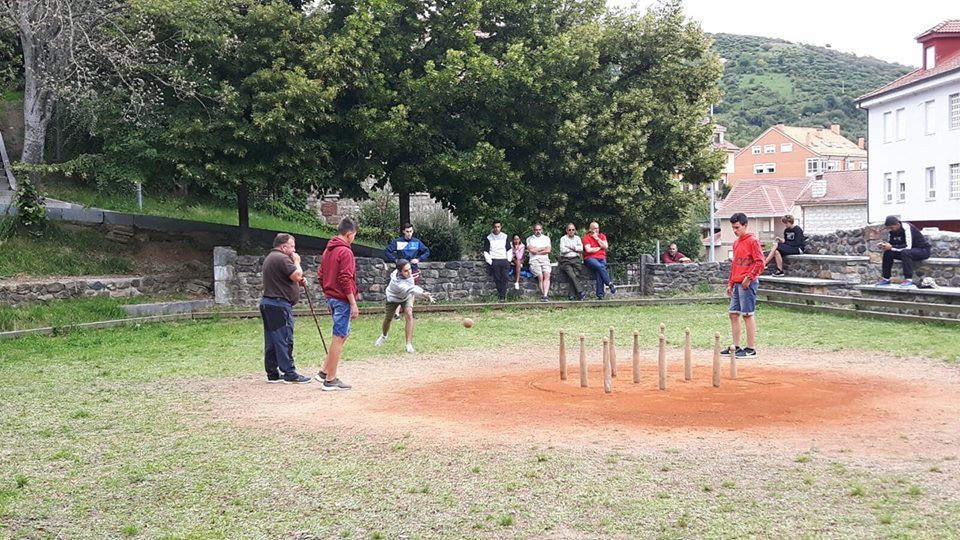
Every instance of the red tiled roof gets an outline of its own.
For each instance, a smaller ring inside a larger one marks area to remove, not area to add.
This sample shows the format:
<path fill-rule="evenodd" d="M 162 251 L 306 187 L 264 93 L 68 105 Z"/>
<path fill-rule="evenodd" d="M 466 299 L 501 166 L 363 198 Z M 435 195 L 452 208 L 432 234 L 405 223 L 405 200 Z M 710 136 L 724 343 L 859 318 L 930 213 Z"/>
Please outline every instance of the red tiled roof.
<path fill-rule="evenodd" d="M 917 36 L 915 39 L 919 40 L 927 35 L 935 33 L 960 33 L 960 20 L 946 20 L 938 24 Z"/>
<path fill-rule="evenodd" d="M 797 203 L 802 206 L 812 206 L 820 204 L 857 203 L 867 203 L 868 170 L 853 170 L 851 171 L 837 171 L 824 173 L 823 178 L 826 182 L 826 195 L 819 197 L 812 197 L 812 188 L 807 190 L 798 198 Z"/>
<path fill-rule="evenodd" d="M 731 214 L 737 212 L 745 213 L 749 217 L 770 217 L 781 216 L 790 212 L 796 204 L 797 199 L 809 189 L 811 178 L 805 177 L 798 178 L 758 179 L 747 178 L 736 183 L 719 207 L 719 211 L 724 214 Z"/>
<path fill-rule="evenodd" d="M 856 101 L 861 102 L 869 98 L 877 96 L 905 86 L 911 85 L 930 78 L 949 72 L 960 69 L 960 53 L 951 56 L 944 60 L 934 68 L 926 70 L 918 69 L 911 72 L 874 91 L 857 98 Z"/>

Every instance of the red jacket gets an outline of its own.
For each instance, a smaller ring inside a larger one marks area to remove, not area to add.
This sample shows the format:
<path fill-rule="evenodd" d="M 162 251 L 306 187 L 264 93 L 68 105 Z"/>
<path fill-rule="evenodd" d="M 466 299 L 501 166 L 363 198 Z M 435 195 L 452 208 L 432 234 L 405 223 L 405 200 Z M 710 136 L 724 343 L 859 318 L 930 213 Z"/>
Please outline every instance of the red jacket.
<path fill-rule="evenodd" d="M 357 295 L 355 258 L 348 242 L 339 237 L 334 237 L 328 243 L 322 257 L 318 272 L 318 276 L 321 283 L 323 294 L 328 298 L 335 298 L 346 302 L 349 294 Z"/>
<path fill-rule="evenodd" d="M 752 280 L 756 280 L 763 270 L 765 266 L 763 252 L 759 240 L 750 233 L 745 233 L 736 239 L 733 245 L 733 257 L 728 285 L 731 286 L 736 283 L 742 282 L 745 277 L 749 276 Z"/>

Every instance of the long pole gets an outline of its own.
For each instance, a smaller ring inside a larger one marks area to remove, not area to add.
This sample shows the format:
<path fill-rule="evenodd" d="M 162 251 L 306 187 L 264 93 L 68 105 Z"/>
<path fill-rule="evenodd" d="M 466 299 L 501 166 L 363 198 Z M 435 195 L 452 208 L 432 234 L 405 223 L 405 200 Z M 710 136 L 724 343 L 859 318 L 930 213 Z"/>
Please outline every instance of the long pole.
<path fill-rule="evenodd" d="M 710 193 L 710 218 L 709 235 L 710 243 L 709 262 L 716 262 L 715 257 L 715 236 L 714 232 L 715 218 L 715 192 L 716 182 L 714 181 L 709 189 Z"/>
<path fill-rule="evenodd" d="M 304 284 L 303 288 L 306 296 L 308 300 L 308 304 L 320 336 L 325 352 L 325 354 L 329 354 L 327 347 L 314 307 L 308 288 L 308 285 Z"/>

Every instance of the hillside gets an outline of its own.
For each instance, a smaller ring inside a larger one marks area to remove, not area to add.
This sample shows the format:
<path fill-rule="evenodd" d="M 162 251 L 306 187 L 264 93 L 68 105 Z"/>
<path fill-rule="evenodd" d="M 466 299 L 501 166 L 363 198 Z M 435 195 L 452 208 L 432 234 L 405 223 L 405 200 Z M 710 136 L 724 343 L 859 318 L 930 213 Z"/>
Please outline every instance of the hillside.
<path fill-rule="evenodd" d="M 721 84 L 725 97 L 715 109 L 715 120 L 728 128 L 727 138 L 739 146 L 747 144 L 769 126 L 781 122 L 793 125 L 813 127 L 839 123 L 844 136 L 855 141 L 866 134 L 866 111 L 856 109 L 854 99 L 910 71 L 909 67 L 872 58 L 839 52 L 828 48 L 794 43 L 772 38 L 727 34 L 714 34 L 714 49 L 726 60 L 725 71 Z"/>

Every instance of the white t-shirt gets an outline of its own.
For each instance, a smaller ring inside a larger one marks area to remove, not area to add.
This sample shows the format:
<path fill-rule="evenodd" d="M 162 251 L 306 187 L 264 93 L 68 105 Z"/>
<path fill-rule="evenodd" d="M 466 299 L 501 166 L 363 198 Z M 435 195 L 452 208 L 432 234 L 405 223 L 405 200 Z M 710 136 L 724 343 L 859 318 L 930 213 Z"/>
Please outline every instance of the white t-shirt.
<path fill-rule="evenodd" d="M 583 246 L 581 238 L 576 235 L 571 238 L 569 235 L 563 235 L 560 239 L 560 258 L 565 259 L 572 259 L 580 257 L 583 252 Z"/>
<path fill-rule="evenodd" d="M 549 254 L 533 254 L 531 250 L 533 248 L 541 248 L 552 247 L 550 238 L 546 235 L 541 234 L 540 236 L 532 235 L 527 238 L 526 242 L 527 250 L 529 254 L 529 260 L 534 261 L 540 261 L 544 260 L 549 261 Z"/>

